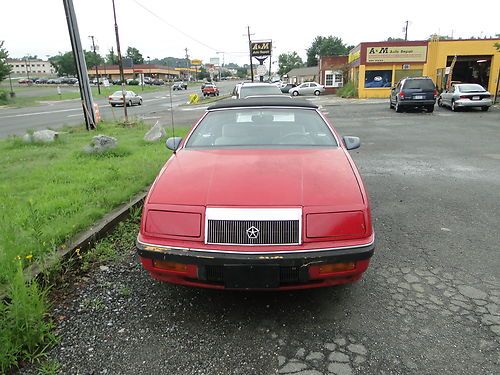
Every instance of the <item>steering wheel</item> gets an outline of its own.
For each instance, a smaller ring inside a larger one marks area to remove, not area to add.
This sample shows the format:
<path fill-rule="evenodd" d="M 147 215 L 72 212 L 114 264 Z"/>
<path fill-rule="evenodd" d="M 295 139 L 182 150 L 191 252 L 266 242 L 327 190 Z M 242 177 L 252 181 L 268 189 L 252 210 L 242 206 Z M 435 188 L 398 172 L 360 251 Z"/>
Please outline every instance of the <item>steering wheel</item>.
<path fill-rule="evenodd" d="M 303 133 L 297 132 L 293 132 L 282 136 L 277 139 L 274 143 L 277 144 L 308 144 L 306 145 L 312 144 L 311 140 L 309 136 Z"/>

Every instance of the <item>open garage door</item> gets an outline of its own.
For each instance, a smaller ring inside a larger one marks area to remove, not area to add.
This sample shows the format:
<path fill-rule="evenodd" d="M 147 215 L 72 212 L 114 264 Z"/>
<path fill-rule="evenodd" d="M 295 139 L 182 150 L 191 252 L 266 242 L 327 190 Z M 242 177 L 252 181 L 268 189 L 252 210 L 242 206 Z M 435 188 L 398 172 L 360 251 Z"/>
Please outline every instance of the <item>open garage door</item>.
<path fill-rule="evenodd" d="M 451 81 L 459 81 L 465 83 L 476 83 L 488 89 L 492 56 L 490 55 L 479 55 L 477 56 L 458 56 L 452 73 L 452 77 Z M 451 66 L 454 56 L 448 56 L 446 66 Z"/>

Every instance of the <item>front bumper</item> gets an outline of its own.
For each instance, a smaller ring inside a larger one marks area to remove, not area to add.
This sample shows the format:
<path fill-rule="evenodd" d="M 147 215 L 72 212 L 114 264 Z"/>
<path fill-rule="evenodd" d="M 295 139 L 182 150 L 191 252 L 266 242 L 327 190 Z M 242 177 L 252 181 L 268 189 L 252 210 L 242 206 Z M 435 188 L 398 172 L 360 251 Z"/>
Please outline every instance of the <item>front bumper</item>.
<path fill-rule="evenodd" d="M 311 288 L 335 285 L 353 282 L 359 280 L 367 268 L 375 247 L 374 242 L 359 246 L 344 248 L 334 248 L 272 253 L 252 253 L 224 251 L 209 251 L 200 249 L 173 248 L 144 243 L 137 241 L 136 246 L 139 257 L 144 268 L 149 271 L 151 276 L 158 280 L 178 284 L 217 289 L 278 289 L 285 290 Z M 328 272 L 324 272 L 326 265 L 347 265 L 349 269 Z M 162 262 L 184 265 L 183 269 L 165 269 L 160 267 Z"/>

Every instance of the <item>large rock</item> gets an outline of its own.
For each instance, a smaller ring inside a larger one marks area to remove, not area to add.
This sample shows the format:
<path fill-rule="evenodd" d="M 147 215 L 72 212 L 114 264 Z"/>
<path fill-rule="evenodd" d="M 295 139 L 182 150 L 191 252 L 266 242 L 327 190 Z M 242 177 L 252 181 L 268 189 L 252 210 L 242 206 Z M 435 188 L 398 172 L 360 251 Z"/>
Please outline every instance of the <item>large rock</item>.
<path fill-rule="evenodd" d="M 22 139 L 26 142 L 42 142 L 47 143 L 54 142 L 58 137 L 60 133 L 55 131 L 46 129 L 47 130 L 44 130 L 36 131 L 31 134 L 25 134 Z"/>
<path fill-rule="evenodd" d="M 89 153 L 100 153 L 116 147 L 118 143 L 116 138 L 104 135 L 97 135 L 92 138 L 90 145 L 87 145 L 84 150 Z"/>
<path fill-rule="evenodd" d="M 159 124 L 158 120 L 155 125 L 145 134 L 144 139 L 144 140 L 149 142 L 153 142 L 157 141 L 166 136 L 166 132 L 164 128 Z"/>

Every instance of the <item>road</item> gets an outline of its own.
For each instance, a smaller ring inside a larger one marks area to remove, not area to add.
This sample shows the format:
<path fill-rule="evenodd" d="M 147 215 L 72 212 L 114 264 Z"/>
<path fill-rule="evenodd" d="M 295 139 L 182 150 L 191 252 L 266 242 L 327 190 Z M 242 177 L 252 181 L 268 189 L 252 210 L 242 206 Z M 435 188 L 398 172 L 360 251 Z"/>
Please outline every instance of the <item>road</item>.
<path fill-rule="evenodd" d="M 438 107 L 434 113 L 396 113 L 388 108 L 388 103 L 377 101 L 338 101 L 322 96 L 317 102 L 343 135 L 361 136 L 363 146 L 352 153 L 367 186 L 371 200 L 374 225 L 377 236 L 377 249 L 367 273 L 361 281 L 352 285 L 289 293 L 245 293 L 210 291 L 170 285 L 152 281 L 142 269 L 132 251 L 122 259 L 76 280 L 73 290 L 53 307 L 62 341 L 48 355 L 62 365 L 62 373 L 83 374 L 284 374 L 288 375 L 413 374 L 497 374 L 500 367 L 500 274 L 499 235 L 500 209 L 498 202 L 500 187 L 500 111 L 494 108 L 489 112 L 472 111 L 455 113 Z"/>
<path fill-rule="evenodd" d="M 25 134 L 27 130 L 57 129 L 67 125 L 76 126 L 84 123 L 80 99 L 70 100 L 47 102 L 40 106 L 20 108 L 0 108 L 0 138 L 4 138 L 10 135 L 20 135 Z M 135 92 L 144 97 L 143 106 L 128 107 L 128 113 L 131 118 L 151 120 L 171 116 L 166 116 L 170 109 L 170 99 L 168 87 L 166 85 L 163 91 L 141 93 L 139 88 Z M 201 94 L 200 87 L 189 87 L 186 91 L 172 91 L 172 105 L 174 109 L 179 109 L 179 112 L 192 110 L 194 108 L 178 108 L 181 104 L 185 104 L 188 100 L 188 96 L 193 93 Z M 102 118 L 111 120 L 115 119 L 121 120 L 124 116 L 122 107 L 111 107 L 105 99 L 94 100 L 99 106 Z M 230 94 L 236 82 L 230 81 L 221 81 L 218 86 L 222 95 Z M 184 117 L 180 112 L 178 119 L 182 121 Z"/>

